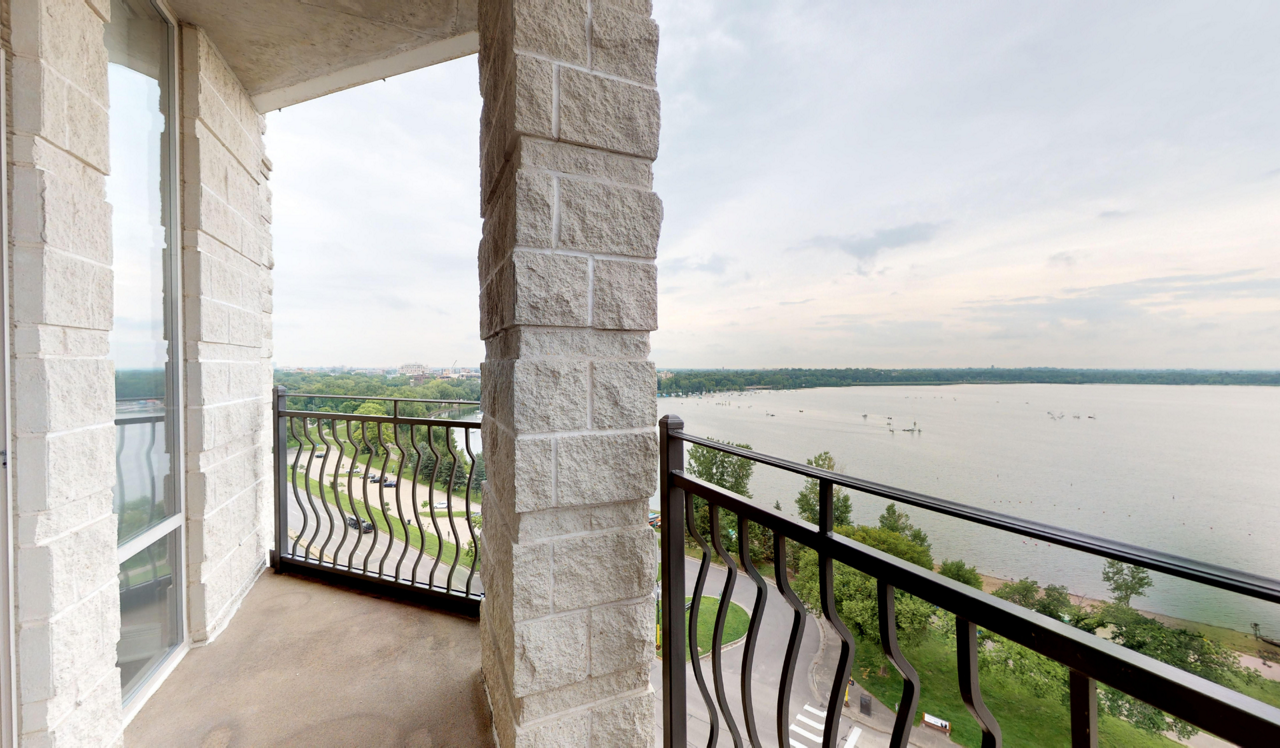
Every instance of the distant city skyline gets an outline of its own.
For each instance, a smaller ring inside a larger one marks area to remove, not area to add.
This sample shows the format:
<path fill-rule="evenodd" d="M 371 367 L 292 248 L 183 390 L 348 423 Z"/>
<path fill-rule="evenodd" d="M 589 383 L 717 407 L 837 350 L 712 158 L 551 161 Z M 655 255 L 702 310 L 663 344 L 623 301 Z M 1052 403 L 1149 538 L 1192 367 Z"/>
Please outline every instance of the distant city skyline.
<path fill-rule="evenodd" d="M 1175 2 L 1124 6 L 1101 3 L 874 4 L 819 2 L 764 6 L 718 1 L 655 0 L 655 17 L 663 30 L 658 74 L 664 121 L 654 185 L 666 208 L 659 258 L 659 324 L 651 357 L 660 368 L 1001 367 L 1280 369 L 1280 50 L 1268 34 L 1280 21 L 1280 6 Z M 268 136 L 275 161 L 276 357 L 282 366 L 373 360 L 480 361 L 477 290 L 479 97 L 472 57 L 270 114 Z"/>

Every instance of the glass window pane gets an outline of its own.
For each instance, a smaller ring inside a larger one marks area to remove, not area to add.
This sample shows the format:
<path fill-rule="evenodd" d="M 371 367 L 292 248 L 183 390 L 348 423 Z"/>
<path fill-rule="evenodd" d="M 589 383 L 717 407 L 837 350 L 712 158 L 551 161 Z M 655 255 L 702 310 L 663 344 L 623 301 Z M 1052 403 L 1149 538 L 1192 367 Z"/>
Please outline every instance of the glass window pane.
<path fill-rule="evenodd" d="M 179 530 L 175 530 L 120 564 L 119 579 L 121 606 L 121 634 L 117 650 L 123 693 L 126 701 L 168 653 L 183 640 L 181 602 L 181 591 L 176 582 L 179 560 Z"/>
<path fill-rule="evenodd" d="M 116 370 L 117 426 L 117 481 L 114 506 L 119 518 L 118 541 L 124 542 L 179 510 L 171 474 L 171 455 L 175 453 L 177 405 L 169 388 L 171 305 L 168 298 L 171 255 L 170 154 L 172 135 L 168 114 L 172 84 L 170 65 L 170 27 L 147 0 L 113 0 L 111 22 L 104 27 L 108 59 L 110 154 L 111 171 L 107 181 L 107 197 L 112 206 L 114 293 L 114 323 L 109 345 Z"/>

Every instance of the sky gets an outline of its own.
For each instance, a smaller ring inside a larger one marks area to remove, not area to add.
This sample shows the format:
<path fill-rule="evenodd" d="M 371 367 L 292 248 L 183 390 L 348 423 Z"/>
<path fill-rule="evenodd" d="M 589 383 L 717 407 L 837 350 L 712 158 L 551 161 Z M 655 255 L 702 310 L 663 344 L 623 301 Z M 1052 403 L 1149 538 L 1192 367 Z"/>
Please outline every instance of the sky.
<path fill-rule="evenodd" d="M 1269 2 L 805 2 L 654 0 L 661 36 L 658 72 L 663 127 L 654 183 L 666 210 L 659 250 L 659 322 L 650 356 L 660 368 L 1020 366 L 1246 369 L 1280 369 L 1280 44 L 1280 5 Z M 268 114 L 268 150 L 274 162 L 275 348 L 278 365 L 477 365 L 485 353 L 478 337 L 478 83 L 472 56 Z"/>

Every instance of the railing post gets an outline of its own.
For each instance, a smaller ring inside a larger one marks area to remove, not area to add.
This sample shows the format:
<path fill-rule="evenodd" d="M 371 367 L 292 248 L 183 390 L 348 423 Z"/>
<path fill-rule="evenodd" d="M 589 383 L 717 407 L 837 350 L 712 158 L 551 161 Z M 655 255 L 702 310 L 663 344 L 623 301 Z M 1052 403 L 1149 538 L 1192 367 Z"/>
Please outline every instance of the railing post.
<path fill-rule="evenodd" d="M 274 429 L 274 444 L 273 455 L 275 470 L 275 548 L 272 552 L 271 557 L 273 567 L 278 573 L 281 567 L 280 560 L 284 551 L 288 546 L 288 540 L 287 465 L 287 431 L 285 421 L 281 415 L 282 411 L 287 410 L 286 399 L 286 387 L 277 385 L 274 389 L 273 407 Z"/>
<path fill-rule="evenodd" d="M 1071 748 L 1098 748 L 1097 721 L 1097 706 L 1096 683 L 1093 679 L 1073 669 L 1069 675 L 1069 692 L 1071 719 Z"/>
<path fill-rule="evenodd" d="M 671 431 L 682 431 L 684 424 L 680 418 L 668 414 L 659 421 L 660 450 L 661 621 L 660 634 L 663 650 L 663 748 L 683 748 L 687 747 L 686 675 L 684 654 L 686 650 L 684 549 L 685 499 L 683 490 L 671 487 L 671 472 L 684 470 L 684 445 L 682 439 L 671 437 Z"/>

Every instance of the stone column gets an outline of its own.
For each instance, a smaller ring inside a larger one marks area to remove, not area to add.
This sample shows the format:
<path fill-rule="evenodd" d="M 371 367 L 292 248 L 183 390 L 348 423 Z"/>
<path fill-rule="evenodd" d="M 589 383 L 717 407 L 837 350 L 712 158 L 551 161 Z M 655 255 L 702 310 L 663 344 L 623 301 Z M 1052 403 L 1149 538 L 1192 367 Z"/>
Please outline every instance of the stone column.
<path fill-rule="evenodd" d="M 113 511 L 116 441 L 113 364 L 108 358 L 114 296 L 111 208 L 106 199 L 105 177 L 109 169 L 107 54 L 102 33 L 111 5 L 104 0 L 16 0 L 11 4 L 12 39 L 12 346 L 13 482 L 16 513 L 16 657 L 20 746 L 118 745 L 122 729 L 120 675 L 116 665 L 116 645 L 120 635 L 116 517 Z"/>
<path fill-rule="evenodd" d="M 483 239 L 480 246 L 481 328 L 488 352 L 483 369 L 484 443 L 489 477 L 483 504 L 482 574 L 487 595 L 482 610 L 483 670 L 500 746 L 652 746 L 655 710 L 648 675 L 655 645 L 655 535 L 647 525 L 648 500 L 656 489 L 656 372 L 648 359 L 648 332 L 656 328 L 656 250 L 663 208 L 652 187 L 651 165 L 658 147 L 659 100 L 655 85 L 657 35 L 648 0 L 480 0 L 480 76 L 484 104 L 481 133 Z"/>

